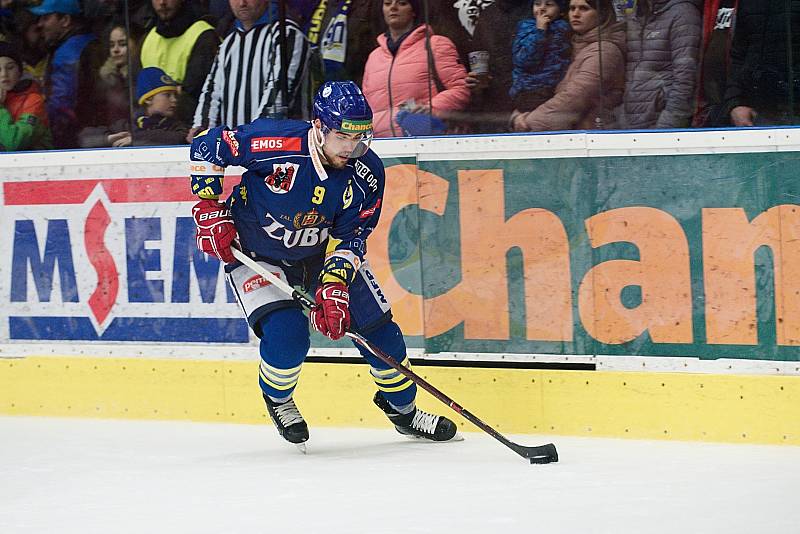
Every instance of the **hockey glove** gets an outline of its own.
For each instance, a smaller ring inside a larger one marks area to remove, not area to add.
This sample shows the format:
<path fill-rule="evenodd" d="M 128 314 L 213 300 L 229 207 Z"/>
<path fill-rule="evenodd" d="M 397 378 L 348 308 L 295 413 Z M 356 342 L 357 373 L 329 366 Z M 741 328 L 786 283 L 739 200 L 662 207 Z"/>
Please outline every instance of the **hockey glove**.
<path fill-rule="evenodd" d="M 344 283 L 335 282 L 322 284 L 317 287 L 315 296 L 316 306 L 311 310 L 310 317 L 314 329 L 333 340 L 337 340 L 344 336 L 350 326 L 349 297 L 348 287 Z"/>
<path fill-rule="evenodd" d="M 237 235 L 231 216 L 229 208 L 216 200 L 210 199 L 203 199 L 193 207 L 192 213 L 197 226 L 196 237 L 197 249 L 214 256 L 226 263 L 230 263 L 236 261 L 231 250 L 231 245 Z"/>

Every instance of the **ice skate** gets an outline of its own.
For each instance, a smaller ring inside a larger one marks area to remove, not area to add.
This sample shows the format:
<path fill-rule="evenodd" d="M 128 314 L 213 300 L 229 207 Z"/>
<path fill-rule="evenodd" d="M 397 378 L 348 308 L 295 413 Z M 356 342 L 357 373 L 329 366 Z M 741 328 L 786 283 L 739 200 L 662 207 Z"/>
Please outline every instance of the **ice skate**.
<path fill-rule="evenodd" d="M 287 441 L 296 445 L 301 452 L 306 453 L 306 448 L 305 443 L 309 438 L 308 426 L 299 411 L 293 399 L 287 401 L 282 403 L 277 403 L 268 396 L 263 395 L 267 408 L 268 413 L 280 435 Z"/>
<path fill-rule="evenodd" d="M 460 441 L 464 439 L 457 432 L 457 427 L 455 423 L 446 417 L 428 413 L 418 408 L 407 414 L 401 414 L 395 410 L 380 392 L 376 392 L 373 401 L 387 416 L 398 432 L 406 436 L 438 442 L 453 441 Z"/>

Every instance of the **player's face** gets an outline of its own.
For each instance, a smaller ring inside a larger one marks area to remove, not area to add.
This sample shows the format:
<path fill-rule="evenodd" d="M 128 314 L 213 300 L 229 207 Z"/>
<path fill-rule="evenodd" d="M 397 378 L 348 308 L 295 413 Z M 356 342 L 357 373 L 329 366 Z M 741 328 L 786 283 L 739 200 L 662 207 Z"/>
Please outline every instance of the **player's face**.
<path fill-rule="evenodd" d="M 319 128 L 322 135 L 322 150 L 325 157 L 329 164 L 335 168 L 344 168 L 351 158 L 358 157 L 364 154 L 371 141 L 371 133 L 347 133 L 336 130 L 330 130 L 322 125 L 320 119 L 315 119 L 315 127 Z"/>
<path fill-rule="evenodd" d="M 7 91 L 12 89 L 20 81 L 21 73 L 18 64 L 14 60 L 9 57 L 0 57 L 0 88 L 1 88 Z"/>
<path fill-rule="evenodd" d="M 354 151 L 362 140 L 363 134 L 347 134 L 336 130 L 332 130 L 327 133 L 323 146 L 323 150 L 326 157 L 333 167 L 338 168 L 343 168 L 347 163 L 351 157 Z"/>
<path fill-rule="evenodd" d="M 544 16 L 548 17 L 551 22 L 560 17 L 560 10 L 555 0 L 534 0 L 533 7 L 533 16 L 538 20 Z"/>

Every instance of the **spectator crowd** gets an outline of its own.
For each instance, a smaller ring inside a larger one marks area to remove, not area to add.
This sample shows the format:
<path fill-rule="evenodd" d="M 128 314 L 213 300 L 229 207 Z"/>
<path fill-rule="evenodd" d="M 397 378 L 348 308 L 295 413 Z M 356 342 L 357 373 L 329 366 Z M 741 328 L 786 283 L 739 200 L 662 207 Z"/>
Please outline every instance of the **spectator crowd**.
<path fill-rule="evenodd" d="M 375 137 L 600 129 L 658 129 L 800 124 L 800 0 L 283 0 L 0 0 L 0 151 L 186 144 L 200 130 L 224 124 L 234 128 L 260 117 L 309 119 L 312 95 L 323 81 L 350 79 L 361 85 L 374 113 Z"/>

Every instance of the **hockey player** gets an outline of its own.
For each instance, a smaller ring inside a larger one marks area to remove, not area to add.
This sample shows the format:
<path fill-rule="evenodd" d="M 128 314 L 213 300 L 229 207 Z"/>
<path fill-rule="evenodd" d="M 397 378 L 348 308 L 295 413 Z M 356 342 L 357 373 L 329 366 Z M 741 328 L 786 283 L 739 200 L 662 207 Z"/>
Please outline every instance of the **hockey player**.
<path fill-rule="evenodd" d="M 308 324 L 334 341 L 352 329 L 404 365 L 409 364 L 401 331 L 392 318 L 390 308 L 365 259 L 366 240 L 379 221 L 385 176 L 382 161 L 369 147 L 372 136 L 372 110 L 355 82 L 326 82 L 314 97 L 314 121 L 260 119 L 234 130 L 219 126 L 194 137 L 191 149 L 192 190 L 201 200 L 193 207 L 199 249 L 224 261 L 227 278 L 254 332 L 260 339 L 260 384 L 268 413 L 281 436 L 291 443 L 302 444 L 309 438 L 308 428 L 292 396 L 310 345 Z M 415 406 L 416 384 L 356 344 L 369 366 L 378 389 L 373 400 L 402 434 L 437 441 L 454 439 L 457 425 L 445 417 L 424 412 Z M 314 292 L 316 304 L 308 319 L 295 301 L 233 258 L 230 245 L 237 239 L 242 250 L 286 282 Z M 247 169 L 226 203 L 219 202 L 225 165 L 240 165 Z"/>

